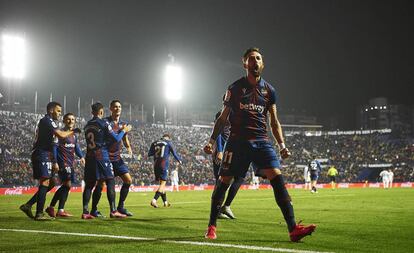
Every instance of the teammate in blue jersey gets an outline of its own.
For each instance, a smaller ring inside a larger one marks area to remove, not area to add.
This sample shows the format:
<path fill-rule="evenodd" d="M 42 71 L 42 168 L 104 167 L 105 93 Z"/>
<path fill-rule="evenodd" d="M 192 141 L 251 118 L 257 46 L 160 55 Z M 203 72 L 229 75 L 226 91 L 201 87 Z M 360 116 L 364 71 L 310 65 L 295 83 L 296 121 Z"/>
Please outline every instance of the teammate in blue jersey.
<path fill-rule="evenodd" d="M 50 217 L 71 217 L 74 216 L 64 210 L 64 207 L 70 191 L 71 185 L 74 181 L 75 177 L 74 167 L 75 163 L 75 154 L 80 158 L 80 162 L 83 167 L 85 165 L 85 161 L 84 156 L 78 142 L 78 138 L 76 135 L 72 135 L 65 138 L 57 140 L 59 144 L 55 145 L 55 149 L 57 160 L 59 167 L 58 175 L 60 180 L 61 186 L 55 193 L 49 206 L 45 211 L 49 214 Z M 63 117 L 64 128 L 61 130 L 68 131 L 73 130 L 75 126 L 76 120 L 74 113 L 66 113 Z M 54 207 L 59 200 L 58 212 L 55 212 Z"/>
<path fill-rule="evenodd" d="M 313 160 L 310 162 L 308 167 L 309 167 L 311 183 L 311 193 L 318 193 L 317 190 L 316 186 L 319 175 L 322 169 L 320 162 L 315 158 L 317 157 L 313 157 Z"/>
<path fill-rule="evenodd" d="M 241 78 L 228 87 L 224 99 L 222 112 L 216 122 L 210 140 L 203 149 L 207 154 L 211 154 L 218 135 L 222 130 L 228 119 L 230 123 L 230 135 L 224 151 L 222 164 L 220 170 L 220 177 L 212 194 L 210 218 L 205 238 L 216 239 L 216 223 L 226 191 L 235 176 L 245 176 L 250 164 L 253 162 L 261 174 L 269 180 L 273 190 L 276 202 L 280 208 L 287 224 L 290 240 L 296 242 L 315 231 L 316 225 L 304 226 L 296 223 L 292 204 L 281 173 L 279 160 L 272 145 L 268 139 L 267 128 L 267 117 L 269 113 L 271 131 L 279 146 L 282 159 L 288 158 L 291 154 L 285 145 L 281 126 L 277 116 L 276 103 L 276 93 L 274 88 L 260 76 L 264 68 L 262 54 L 258 48 L 249 48 L 244 54 L 242 60 L 243 66 L 246 71 L 246 76 Z"/>
<path fill-rule="evenodd" d="M 150 204 L 152 206 L 155 208 L 158 208 L 157 201 L 160 196 L 161 196 L 165 207 L 169 207 L 170 204 L 167 199 L 165 188 L 166 183 L 168 175 L 170 153 L 172 153 L 174 157 L 179 164 L 183 164 L 181 159 L 176 152 L 171 142 L 171 138 L 169 134 L 164 134 L 161 139 L 153 142 L 150 147 L 148 154 L 149 157 L 154 156 L 154 166 L 155 180 L 159 182 L 159 186 Z"/>
<path fill-rule="evenodd" d="M 122 142 L 127 149 L 130 156 L 132 156 L 132 150 L 127 134 L 125 134 L 122 139 L 122 141 L 117 141 L 112 138 L 109 139 L 108 144 L 109 157 L 113 167 L 114 176 L 119 176 L 123 180 L 123 184 L 121 188 L 120 194 L 120 198 L 118 204 L 117 210 L 122 214 L 129 216 L 133 216 L 133 214 L 124 208 L 124 203 L 127 196 L 129 192 L 130 185 L 132 184 L 132 179 L 129 173 L 129 169 L 122 159 L 120 155 L 122 150 Z M 110 102 L 110 107 L 111 115 L 105 119 L 109 124 L 114 132 L 118 133 L 121 128 L 128 123 L 120 119 L 120 117 L 122 110 L 122 106 L 119 100 L 114 100 Z M 93 202 L 91 214 L 95 217 L 104 217 L 97 209 L 97 204 L 100 199 L 103 186 L 103 181 L 102 183 L 97 184 L 93 192 L 92 201 Z"/>
<path fill-rule="evenodd" d="M 224 147 L 227 141 L 230 134 L 230 123 L 231 122 L 227 121 L 221 133 L 219 134 L 213 147 L 212 159 L 213 161 L 213 170 L 216 181 L 219 179 L 219 171 L 223 156 Z M 225 203 L 221 208 L 218 218 L 226 219 L 230 218 L 231 220 L 236 218 L 231 209 L 230 206 L 236 195 L 240 187 L 244 181 L 244 177 L 236 176 L 230 186 L 228 192 Z M 217 120 L 221 113 L 221 111 L 216 114 L 215 121 Z"/>
<path fill-rule="evenodd" d="M 20 206 L 20 208 L 27 216 L 36 220 L 48 220 L 52 219 L 44 215 L 43 211 L 46 199 L 46 193 L 54 187 L 55 183 L 53 179 L 53 173 L 58 172 L 59 168 L 55 154 L 53 151 L 57 138 L 66 138 L 80 132 L 78 128 L 66 131 L 58 129 L 57 121 L 61 114 L 62 106 L 57 102 L 51 102 L 47 104 L 47 113 L 38 123 L 36 131 L 36 135 L 31 157 L 31 160 L 33 168 L 33 178 L 39 180 L 39 186 L 38 190 L 27 203 Z M 37 202 L 36 213 L 34 217 L 31 209 L 32 205 Z"/>
<path fill-rule="evenodd" d="M 104 113 L 104 106 L 98 102 L 91 106 L 92 110 L 93 118 L 86 123 L 85 130 L 85 136 L 87 144 L 87 150 L 85 170 L 84 180 L 85 182 L 85 188 L 83 194 L 83 210 L 82 219 L 92 219 L 95 217 L 89 213 L 88 209 L 89 201 L 91 197 L 92 189 L 97 185 L 102 185 L 105 181 L 107 188 L 107 196 L 110 208 L 110 218 L 125 218 L 127 216 L 118 212 L 115 205 L 115 183 L 112 164 L 109 157 L 108 144 L 111 140 L 120 141 L 125 134 L 130 131 L 132 127 L 130 125 L 122 126 L 119 133 L 115 133 L 109 123 L 103 119 Z M 98 210 L 94 209 L 98 205 L 99 198 L 95 198 L 97 203 L 92 203 L 92 208 L 91 213 Z"/>

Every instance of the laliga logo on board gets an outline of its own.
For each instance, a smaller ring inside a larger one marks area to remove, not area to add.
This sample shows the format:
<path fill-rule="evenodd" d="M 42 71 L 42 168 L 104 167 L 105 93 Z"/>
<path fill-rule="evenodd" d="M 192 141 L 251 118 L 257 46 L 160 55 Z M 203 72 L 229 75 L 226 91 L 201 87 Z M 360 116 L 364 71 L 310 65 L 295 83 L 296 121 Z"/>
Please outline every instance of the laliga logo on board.
<path fill-rule="evenodd" d="M 7 195 L 21 195 L 23 192 L 22 188 L 9 188 L 7 189 L 6 189 L 4 194 Z"/>
<path fill-rule="evenodd" d="M 264 111 L 264 106 L 252 104 L 253 103 L 249 104 L 244 104 L 240 103 L 240 109 L 243 110 L 258 111 L 256 112 L 263 113 Z"/>

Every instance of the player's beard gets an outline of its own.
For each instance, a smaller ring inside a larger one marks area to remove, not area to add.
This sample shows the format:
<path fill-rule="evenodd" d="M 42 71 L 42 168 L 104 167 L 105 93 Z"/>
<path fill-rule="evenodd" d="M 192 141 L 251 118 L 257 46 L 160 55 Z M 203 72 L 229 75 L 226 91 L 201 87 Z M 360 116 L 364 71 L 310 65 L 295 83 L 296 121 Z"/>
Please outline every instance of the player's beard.
<path fill-rule="evenodd" d="M 257 78 L 258 77 L 260 77 L 263 70 L 263 66 L 256 65 L 254 66 L 250 69 L 249 68 L 249 73 L 253 76 Z"/>

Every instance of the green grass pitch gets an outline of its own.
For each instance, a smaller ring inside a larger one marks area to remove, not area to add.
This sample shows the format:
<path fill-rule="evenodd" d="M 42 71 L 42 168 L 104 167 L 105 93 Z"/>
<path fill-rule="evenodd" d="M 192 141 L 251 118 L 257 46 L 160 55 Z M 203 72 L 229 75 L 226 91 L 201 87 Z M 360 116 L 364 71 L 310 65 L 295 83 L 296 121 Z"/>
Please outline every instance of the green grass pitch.
<path fill-rule="evenodd" d="M 364 189 L 320 189 L 318 194 L 311 194 L 307 191 L 296 189 L 289 190 L 293 200 L 297 222 L 302 219 L 304 224 L 314 223 L 319 225 L 313 235 L 298 243 L 289 242 L 286 225 L 270 190 L 241 190 L 231 206 L 237 220 L 218 220 L 218 239 L 214 241 L 206 241 L 203 236 L 208 222 L 211 191 L 187 191 L 167 193 L 168 199 L 173 204 L 171 208 L 151 208 L 149 203 L 153 196 L 153 192 L 145 193 L 130 193 L 125 206 L 135 215 L 125 220 L 103 219 L 81 220 L 81 193 L 71 193 L 65 208 L 76 217 L 65 219 L 58 219 L 48 222 L 36 222 L 28 218 L 18 209 L 19 205 L 30 199 L 30 195 L 8 196 L 0 196 L 0 252 L 161 252 L 271 252 L 270 248 L 283 252 L 287 249 L 298 252 L 414 252 L 414 189 L 392 188 L 394 189 Z M 100 201 L 100 211 L 108 216 L 108 206 L 105 193 Z M 12 231 L 8 229 L 64 232 L 59 234 L 45 234 L 37 232 Z M 99 235 L 129 236 L 134 238 L 106 238 Z M 221 246 L 205 244 L 205 243 L 226 244 Z M 227 245 L 240 245 L 233 249 Z M 47 204 L 53 195 L 48 194 Z M 199 246 L 190 242 L 202 242 Z M 86 236 L 94 233 L 96 237 Z M 80 233 L 75 235 L 66 233 Z"/>

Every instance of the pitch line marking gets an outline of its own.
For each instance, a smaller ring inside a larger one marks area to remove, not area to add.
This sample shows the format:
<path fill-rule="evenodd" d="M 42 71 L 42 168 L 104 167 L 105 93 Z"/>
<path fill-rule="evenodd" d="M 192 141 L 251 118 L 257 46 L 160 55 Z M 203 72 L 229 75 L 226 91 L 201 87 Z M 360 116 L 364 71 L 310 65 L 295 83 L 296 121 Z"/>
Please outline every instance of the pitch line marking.
<path fill-rule="evenodd" d="M 4 229 L 0 228 L 0 231 L 14 232 L 31 233 L 37 233 L 59 235 L 68 235 L 86 237 L 91 237 L 108 238 L 129 240 L 144 241 L 156 241 L 165 243 L 178 244 L 192 245 L 199 246 L 205 246 L 218 247 L 229 248 L 244 249 L 256 251 L 286 252 L 291 253 L 334 253 L 332 252 L 325 252 L 304 250 L 300 250 L 284 248 L 275 248 L 258 246 L 242 245 L 231 244 L 217 243 L 204 242 L 190 241 L 183 241 L 167 240 L 154 238 L 150 238 L 127 236 L 122 236 L 99 234 L 77 233 L 70 232 L 50 231 L 34 230 L 12 229 Z"/>

